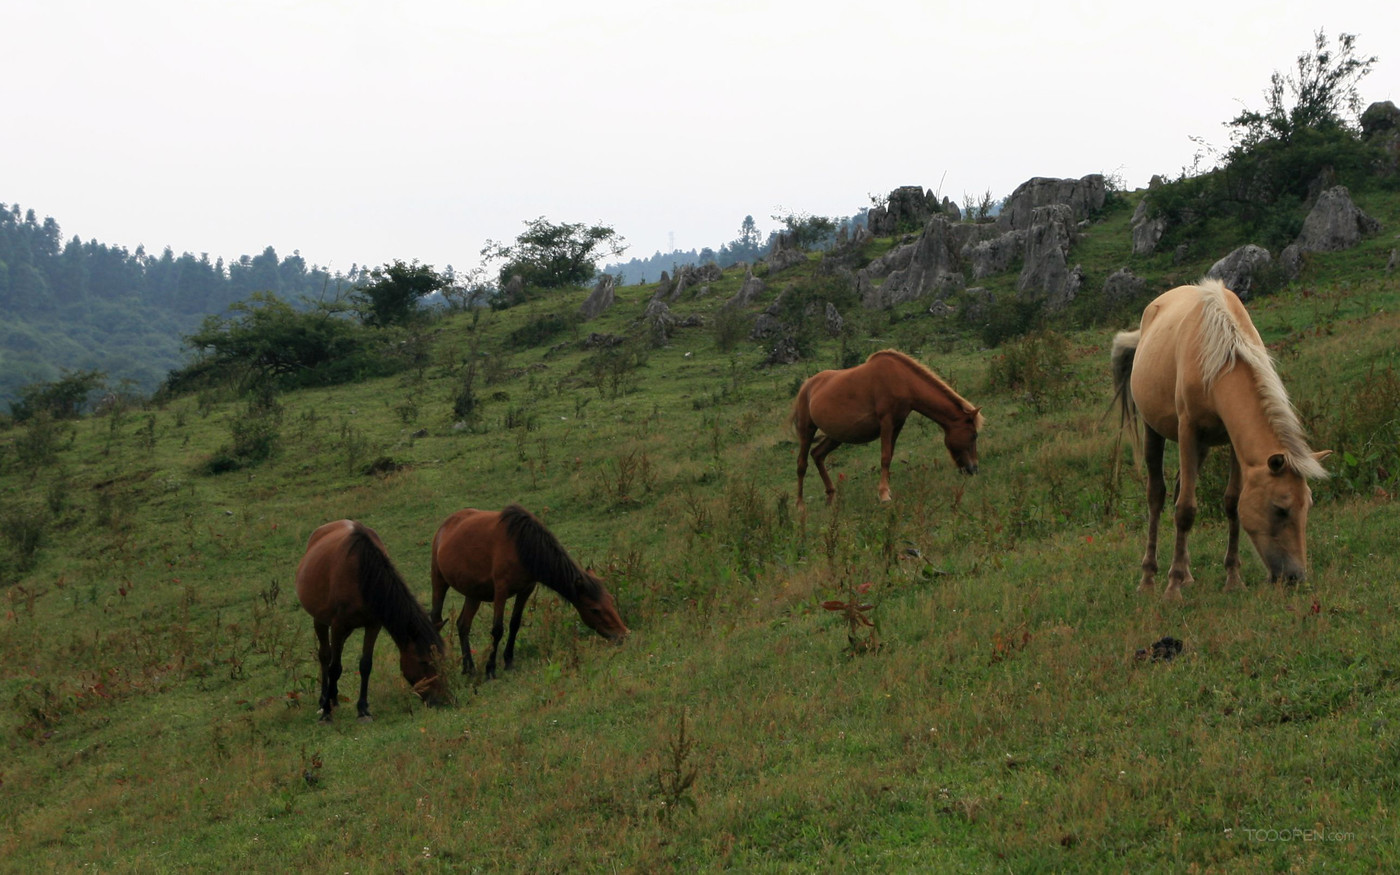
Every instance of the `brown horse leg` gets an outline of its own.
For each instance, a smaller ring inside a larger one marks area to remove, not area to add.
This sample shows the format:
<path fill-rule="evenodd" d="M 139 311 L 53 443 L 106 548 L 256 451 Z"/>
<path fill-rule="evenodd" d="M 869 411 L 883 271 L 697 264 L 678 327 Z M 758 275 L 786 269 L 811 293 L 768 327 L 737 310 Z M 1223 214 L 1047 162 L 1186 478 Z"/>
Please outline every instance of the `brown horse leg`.
<path fill-rule="evenodd" d="M 491 630 L 492 642 L 485 669 L 485 677 L 492 680 L 495 676 L 496 661 L 500 640 L 504 632 L 504 625 L 505 595 L 499 595 L 493 602 L 493 621 Z"/>
<path fill-rule="evenodd" d="M 1141 565 L 1142 575 L 1139 590 L 1145 592 L 1152 591 L 1159 566 L 1157 560 L 1159 525 L 1166 494 L 1163 466 L 1165 439 L 1150 428 L 1145 428 L 1144 459 L 1148 474 L 1148 521 L 1147 544 Z"/>
<path fill-rule="evenodd" d="M 799 447 L 797 470 L 797 506 L 800 510 L 805 509 L 803 494 L 803 484 L 808 465 L 808 457 L 811 443 L 816 431 L 815 427 L 808 425 L 799 425 L 797 428 Z"/>
<path fill-rule="evenodd" d="M 835 449 L 840 446 L 840 442 L 834 440 L 829 436 L 824 436 L 811 451 L 811 457 L 824 484 L 827 504 L 829 504 L 834 500 L 835 488 L 825 466 L 825 459 Z"/>
<path fill-rule="evenodd" d="M 1188 427 L 1182 429 L 1179 439 L 1180 466 L 1175 507 L 1175 520 L 1176 536 L 1173 560 L 1164 597 L 1172 599 L 1180 598 L 1182 588 L 1194 582 L 1191 574 L 1188 541 L 1197 511 L 1196 491 L 1198 475 L 1208 449 L 1206 445 L 1200 442 L 1194 430 Z"/>
<path fill-rule="evenodd" d="M 332 653 L 329 626 L 315 621 L 314 628 L 318 643 L 318 658 L 320 666 L 320 683 L 319 718 L 321 722 L 330 723 L 337 700 L 336 681 L 339 675 L 337 658 L 337 669 L 334 679 L 331 675 Z"/>
<path fill-rule="evenodd" d="M 881 423 L 881 471 L 878 490 L 880 502 L 888 502 L 892 500 L 889 485 L 889 472 L 893 456 L 895 444 L 904 424 L 903 420 L 889 419 Z"/>
<path fill-rule="evenodd" d="M 517 635 L 522 622 L 525 606 L 535 587 L 531 586 L 518 594 L 515 598 L 507 638 L 506 647 L 504 653 L 504 668 L 508 671 L 512 668 L 514 647 Z"/>
<path fill-rule="evenodd" d="M 457 627 L 462 655 L 463 675 L 471 675 L 474 670 L 471 648 L 469 642 L 469 634 L 472 623 L 481 603 L 478 599 L 468 597 L 457 620 Z"/>
<path fill-rule="evenodd" d="M 368 704 L 367 696 L 373 660 L 373 652 L 380 626 L 376 625 L 368 625 L 364 629 L 362 652 L 359 664 L 360 680 L 360 692 L 357 704 L 357 713 L 360 720 L 366 722 L 372 720 Z"/>
<path fill-rule="evenodd" d="M 1242 484 L 1242 470 L 1237 456 L 1232 447 L 1228 450 L 1230 457 L 1230 474 L 1224 497 L 1224 508 L 1228 523 L 1228 540 L 1225 561 L 1226 577 L 1225 590 L 1244 588 L 1240 572 L 1241 564 L 1239 556 L 1239 520 L 1238 507 Z"/>

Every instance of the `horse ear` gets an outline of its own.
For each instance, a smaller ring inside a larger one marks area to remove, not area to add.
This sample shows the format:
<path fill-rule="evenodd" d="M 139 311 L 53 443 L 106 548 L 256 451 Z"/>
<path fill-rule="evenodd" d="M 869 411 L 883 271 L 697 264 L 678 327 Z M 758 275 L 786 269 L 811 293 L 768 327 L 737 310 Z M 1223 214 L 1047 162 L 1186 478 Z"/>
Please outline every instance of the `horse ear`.
<path fill-rule="evenodd" d="M 1320 463 L 1334 452 L 1330 450 L 1325 450 L 1311 453 L 1314 460 Z"/>
<path fill-rule="evenodd" d="M 1276 453 L 1270 456 L 1267 461 L 1268 466 L 1271 472 L 1276 475 L 1282 472 L 1286 467 L 1287 464 L 1285 455 Z"/>

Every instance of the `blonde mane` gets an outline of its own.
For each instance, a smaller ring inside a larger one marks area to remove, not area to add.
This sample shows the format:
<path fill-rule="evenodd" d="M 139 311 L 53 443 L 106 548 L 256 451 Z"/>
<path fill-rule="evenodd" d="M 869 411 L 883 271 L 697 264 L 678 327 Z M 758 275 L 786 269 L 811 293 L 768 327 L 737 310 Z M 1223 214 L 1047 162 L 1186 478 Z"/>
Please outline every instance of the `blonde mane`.
<path fill-rule="evenodd" d="M 964 412 L 971 413 L 976 412 L 975 429 L 980 432 L 985 424 L 984 416 L 974 406 L 955 391 L 949 384 L 921 362 L 898 350 L 892 349 L 883 349 L 870 354 L 865 361 L 868 363 L 877 357 L 887 357 L 904 364 L 923 376 L 929 382 L 955 400 Z"/>
<path fill-rule="evenodd" d="M 1199 359 L 1205 390 L 1210 391 L 1215 381 L 1234 367 L 1237 362 L 1243 362 L 1253 372 L 1260 401 L 1267 418 L 1284 448 L 1284 455 L 1289 467 L 1305 478 L 1322 480 L 1328 473 L 1314 457 L 1307 444 L 1306 435 L 1267 349 L 1243 331 L 1228 307 L 1224 295 L 1232 294 L 1219 279 L 1207 279 L 1197 283 L 1202 309 L 1201 345 Z"/>

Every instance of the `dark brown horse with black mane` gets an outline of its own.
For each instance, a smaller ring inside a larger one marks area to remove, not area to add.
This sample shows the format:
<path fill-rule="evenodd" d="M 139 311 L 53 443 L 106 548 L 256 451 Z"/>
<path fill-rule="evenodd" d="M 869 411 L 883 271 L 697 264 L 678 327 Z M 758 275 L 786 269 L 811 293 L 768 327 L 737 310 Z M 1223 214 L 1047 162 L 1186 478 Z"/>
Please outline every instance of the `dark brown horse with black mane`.
<path fill-rule="evenodd" d="M 863 364 L 843 370 L 823 370 L 802 383 L 790 417 L 799 442 L 797 504 L 803 507 L 803 483 L 810 454 L 824 483 L 828 504 L 836 491 L 824 464 L 826 456 L 843 443 L 861 444 L 880 439 L 881 445 L 880 501 L 890 501 L 889 472 L 896 441 L 911 411 L 935 420 L 945 431 L 945 446 L 963 474 L 976 474 L 978 467 L 976 439 L 985 422 L 979 408 L 966 401 L 930 369 L 902 352 L 890 349 L 872 353 Z M 812 443 L 819 429 L 824 435 L 813 447 Z"/>
<path fill-rule="evenodd" d="M 457 620 L 464 674 L 474 671 L 468 634 L 475 615 L 483 601 L 493 605 L 492 643 L 485 667 L 486 678 L 494 677 L 498 646 L 504 630 L 504 615 L 506 599 L 515 598 L 504 656 L 505 669 L 512 667 L 514 646 L 526 604 L 537 582 L 548 586 L 576 608 L 584 623 L 601 635 L 617 643 L 629 633 L 615 607 L 614 599 L 595 575 L 580 566 L 540 521 L 519 505 L 510 505 L 500 512 L 466 509 L 454 513 L 439 528 L 432 543 L 431 574 L 433 589 L 431 621 L 441 629 L 443 603 L 449 587 L 465 595 L 465 605 Z"/>
<path fill-rule="evenodd" d="M 363 647 L 359 665 L 361 680 L 357 709 L 360 720 L 371 720 L 367 698 L 375 642 L 381 628 L 386 629 L 400 650 L 400 663 L 403 676 L 429 705 L 444 704 L 449 698 L 445 676 L 438 666 L 444 649 L 440 635 L 391 562 L 380 538 L 373 530 L 356 521 L 346 519 L 324 524 L 313 532 L 294 579 L 300 605 L 313 617 L 321 670 L 320 719 L 328 723 L 338 702 L 338 681 L 342 672 L 342 651 L 349 633 L 363 627 Z"/>

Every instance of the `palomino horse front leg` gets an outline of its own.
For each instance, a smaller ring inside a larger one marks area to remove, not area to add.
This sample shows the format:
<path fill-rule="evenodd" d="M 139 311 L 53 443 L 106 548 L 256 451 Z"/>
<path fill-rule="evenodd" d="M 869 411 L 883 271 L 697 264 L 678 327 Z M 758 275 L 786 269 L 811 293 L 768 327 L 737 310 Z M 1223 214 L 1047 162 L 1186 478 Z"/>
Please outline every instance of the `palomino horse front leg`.
<path fill-rule="evenodd" d="M 1175 507 L 1175 520 L 1176 536 L 1174 554 L 1164 598 L 1180 598 L 1182 588 L 1194 582 L 1191 574 L 1188 541 L 1197 511 L 1196 489 L 1199 471 L 1209 447 L 1200 442 L 1194 430 L 1183 426 L 1179 439 L 1180 466 Z"/>
<path fill-rule="evenodd" d="M 475 616 L 481 604 L 480 600 L 467 597 L 462 610 L 457 619 L 457 626 L 462 656 L 463 674 L 470 676 L 474 670 L 472 655 L 469 640 L 470 629 Z"/>
<path fill-rule="evenodd" d="M 1224 497 L 1224 508 L 1228 523 L 1228 536 L 1227 549 L 1224 562 L 1226 573 L 1225 590 L 1244 588 L 1240 572 L 1241 564 L 1239 556 L 1239 519 L 1238 508 L 1242 485 L 1242 470 L 1237 456 L 1232 446 L 1228 449 L 1230 461 L 1230 473 Z"/>
<path fill-rule="evenodd" d="M 380 629 L 380 625 L 369 625 L 364 628 L 362 652 L 359 663 L 360 681 L 360 691 L 357 706 L 357 713 L 360 720 L 367 722 L 372 719 L 369 709 L 367 696 L 373 661 L 373 652 Z"/>
<path fill-rule="evenodd" d="M 839 441 L 835 441 L 829 436 L 824 436 L 811 451 L 811 457 L 824 484 L 827 504 L 832 504 L 835 492 L 835 487 L 825 466 L 825 458 L 835 449 L 841 445 Z"/>
<path fill-rule="evenodd" d="M 1157 560 L 1159 525 L 1166 494 L 1163 466 L 1165 438 L 1150 428 L 1145 428 L 1144 443 L 1144 459 L 1148 474 L 1148 520 L 1147 543 L 1141 565 L 1142 575 L 1139 590 L 1145 592 L 1151 591 L 1155 585 L 1155 577 L 1159 568 Z"/>
<path fill-rule="evenodd" d="M 512 667 L 515 641 L 522 622 L 525 606 L 533 591 L 534 587 L 532 586 L 517 594 L 513 607 L 504 654 L 504 667 L 508 672 Z"/>

